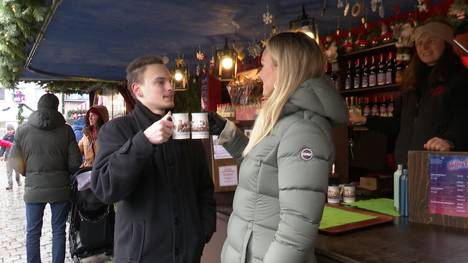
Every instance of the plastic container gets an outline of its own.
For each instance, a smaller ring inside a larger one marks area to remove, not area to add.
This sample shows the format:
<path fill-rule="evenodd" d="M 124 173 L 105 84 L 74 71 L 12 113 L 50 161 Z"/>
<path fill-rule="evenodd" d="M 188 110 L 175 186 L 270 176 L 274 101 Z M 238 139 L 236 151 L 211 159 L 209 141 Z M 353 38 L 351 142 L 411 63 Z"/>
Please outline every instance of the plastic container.
<path fill-rule="evenodd" d="M 397 169 L 394 173 L 394 207 L 396 211 L 399 211 L 399 198 L 400 186 L 399 188 L 400 182 L 400 178 L 402 174 L 402 165 L 400 164 L 398 164 Z"/>
<path fill-rule="evenodd" d="M 400 216 L 407 217 L 408 215 L 408 170 L 406 169 L 402 169 L 402 174 L 400 178 L 400 184 L 399 200 Z"/>

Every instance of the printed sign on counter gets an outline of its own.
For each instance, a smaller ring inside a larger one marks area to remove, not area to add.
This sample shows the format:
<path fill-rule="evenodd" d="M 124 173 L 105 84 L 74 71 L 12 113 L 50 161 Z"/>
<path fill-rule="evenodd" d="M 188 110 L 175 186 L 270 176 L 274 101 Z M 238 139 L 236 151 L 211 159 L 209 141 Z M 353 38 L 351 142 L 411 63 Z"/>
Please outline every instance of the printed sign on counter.
<path fill-rule="evenodd" d="M 226 186 L 236 186 L 238 183 L 237 170 L 237 166 L 235 165 L 231 165 L 229 166 L 220 166 L 219 169 L 219 184 L 221 187 Z"/>
<path fill-rule="evenodd" d="M 433 154 L 429 154 L 429 161 L 430 184 L 429 195 L 429 212 L 432 214 L 446 215 L 460 217 L 468 217 L 468 156 L 461 156 L 457 155 L 447 156 Z"/>
<path fill-rule="evenodd" d="M 227 159 L 231 159 L 233 158 L 223 146 L 218 143 L 218 136 L 214 135 L 212 136 L 213 144 L 214 160 Z"/>

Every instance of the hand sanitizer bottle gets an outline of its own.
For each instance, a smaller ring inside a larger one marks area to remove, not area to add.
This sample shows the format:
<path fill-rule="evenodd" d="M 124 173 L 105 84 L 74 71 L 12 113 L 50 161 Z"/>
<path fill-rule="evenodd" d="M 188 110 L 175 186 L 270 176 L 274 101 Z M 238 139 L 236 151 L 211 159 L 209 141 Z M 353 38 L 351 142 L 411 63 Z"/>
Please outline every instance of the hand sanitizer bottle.
<path fill-rule="evenodd" d="M 398 164 L 397 169 L 394 173 L 394 207 L 396 211 L 399 211 L 399 185 L 400 177 L 402 174 L 402 164 Z"/>

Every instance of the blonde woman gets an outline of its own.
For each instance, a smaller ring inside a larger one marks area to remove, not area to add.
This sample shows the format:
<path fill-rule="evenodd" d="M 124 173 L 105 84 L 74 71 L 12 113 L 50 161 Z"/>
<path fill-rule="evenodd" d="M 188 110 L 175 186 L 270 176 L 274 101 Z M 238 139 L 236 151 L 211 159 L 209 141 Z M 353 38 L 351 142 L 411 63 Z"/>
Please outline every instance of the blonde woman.
<path fill-rule="evenodd" d="M 289 262 L 315 262 L 314 245 L 324 206 L 330 168 L 334 158 L 334 147 L 331 136 L 332 125 L 347 123 L 347 111 L 343 100 L 324 75 L 324 57 L 318 45 L 304 34 L 288 32 L 278 34 L 269 40 L 262 56 L 262 67 L 259 76 L 263 82 L 263 94 L 266 100 L 258 115 L 249 141 L 231 122 L 223 120 L 215 114 L 210 114 L 210 129 L 212 133 L 220 133 L 220 143 L 236 158 L 242 160 L 239 177 L 239 182 L 233 202 L 233 211 L 229 220 L 227 236 L 221 255 L 221 262 L 226 263 L 237 262 Z"/>

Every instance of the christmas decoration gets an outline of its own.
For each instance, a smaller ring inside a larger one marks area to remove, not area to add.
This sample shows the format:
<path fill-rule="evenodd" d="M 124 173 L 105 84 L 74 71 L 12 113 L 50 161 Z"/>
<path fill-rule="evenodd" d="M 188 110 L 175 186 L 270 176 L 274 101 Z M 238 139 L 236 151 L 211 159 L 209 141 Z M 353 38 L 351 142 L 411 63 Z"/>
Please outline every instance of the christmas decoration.
<path fill-rule="evenodd" d="M 22 68 L 26 60 L 26 45 L 31 42 L 39 31 L 40 27 L 40 22 L 44 21 L 47 9 L 40 0 L 10 0 L 8 1 L 2 1 L 0 5 L 0 34 L 2 37 L 0 40 L 0 84 L 5 87 L 13 88 L 18 79 Z"/>
<path fill-rule="evenodd" d="M 262 15 L 263 22 L 265 25 L 272 24 L 273 22 L 273 16 L 270 12 L 268 4 L 267 4 L 266 8 L 266 12 Z"/>
<path fill-rule="evenodd" d="M 261 55 L 262 49 L 262 48 L 261 44 L 256 41 L 254 41 L 250 43 L 247 49 L 251 57 L 255 58 Z"/>
<path fill-rule="evenodd" d="M 425 0 L 418 0 L 417 8 L 420 13 L 424 13 L 423 12 L 427 13 L 428 11 L 427 3 L 425 3 Z"/>
<path fill-rule="evenodd" d="M 205 57 L 205 55 L 203 51 L 202 52 L 200 45 L 199 48 L 197 52 L 196 53 L 196 59 L 199 61 L 203 61 Z"/>
<path fill-rule="evenodd" d="M 468 16 L 468 4 L 463 0 L 455 0 L 450 7 L 447 14 L 447 17 L 449 21 L 452 25 L 454 27 L 455 33 L 459 33 L 466 32 L 466 28 L 468 23 L 467 14 Z"/>

